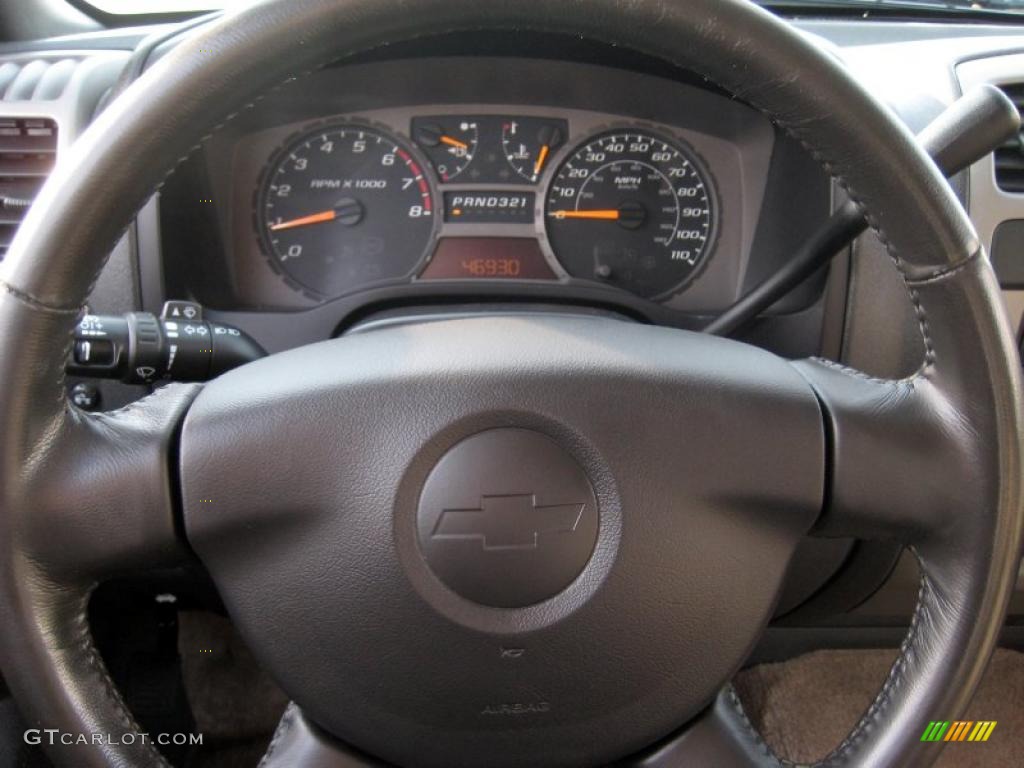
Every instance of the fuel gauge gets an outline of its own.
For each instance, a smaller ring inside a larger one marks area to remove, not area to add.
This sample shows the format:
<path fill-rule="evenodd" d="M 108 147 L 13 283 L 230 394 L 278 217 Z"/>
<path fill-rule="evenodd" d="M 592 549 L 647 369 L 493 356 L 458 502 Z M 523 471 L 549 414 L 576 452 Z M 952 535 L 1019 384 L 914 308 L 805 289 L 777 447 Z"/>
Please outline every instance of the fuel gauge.
<path fill-rule="evenodd" d="M 441 181 L 444 183 L 455 180 L 471 163 L 477 150 L 479 138 L 479 131 L 477 121 L 463 118 L 439 117 L 413 119 L 413 135 L 414 139 L 431 161 Z"/>
<path fill-rule="evenodd" d="M 510 118 L 502 124 L 502 142 L 506 160 L 514 171 L 522 178 L 532 183 L 536 183 L 547 166 L 553 153 L 565 140 L 567 132 L 567 123 L 563 120 L 552 120 L 541 118 Z"/>

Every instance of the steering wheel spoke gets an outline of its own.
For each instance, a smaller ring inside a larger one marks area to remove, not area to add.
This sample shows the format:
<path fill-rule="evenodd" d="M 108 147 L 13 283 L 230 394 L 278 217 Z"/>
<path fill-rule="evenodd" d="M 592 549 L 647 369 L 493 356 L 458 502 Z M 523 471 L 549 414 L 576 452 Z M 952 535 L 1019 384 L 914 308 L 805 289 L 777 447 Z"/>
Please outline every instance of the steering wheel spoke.
<path fill-rule="evenodd" d="M 290 703 L 281 719 L 267 752 L 261 763 L 261 768 L 289 768 L 293 766 L 304 766 L 308 768 L 387 768 L 384 764 L 359 753 L 335 739 L 309 720 L 295 703 Z"/>
<path fill-rule="evenodd" d="M 829 437 L 830 469 L 825 508 L 813 532 L 818 535 L 893 540 L 910 546 L 944 533 L 959 511 L 959 490 L 971 486 L 970 462 L 963 445 L 950 434 L 951 426 L 960 421 L 960 415 L 924 375 L 894 382 L 871 378 L 858 371 L 824 360 L 809 360 L 795 364 L 813 386 L 822 403 Z"/>
<path fill-rule="evenodd" d="M 46 436 L 38 442 L 12 490 L 18 496 L 7 507 L 17 509 L 21 525 L 13 534 L 21 538 L 21 549 L 54 581 L 71 584 L 89 583 L 117 573 L 173 565 L 187 557 L 176 519 L 177 484 L 172 446 L 183 415 L 200 388 L 195 385 L 170 385 L 117 412 L 95 414 L 83 412 L 65 402 L 56 401 L 53 414 L 41 419 Z"/>
<path fill-rule="evenodd" d="M 662 742 L 626 760 L 615 763 L 616 768 L 678 768 L 682 765 L 715 766 L 719 768 L 754 768 L 765 763 L 770 754 L 768 748 L 747 719 L 733 689 L 729 686 L 721 692 L 709 706 L 683 729 Z M 293 701 L 285 711 L 260 768 L 290 768 L 297 765 L 306 768 L 387 768 L 384 764 L 340 742 L 318 726 Z"/>
<path fill-rule="evenodd" d="M 977 256 L 957 270 L 907 284 L 917 310 L 926 349 L 924 362 L 914 375 L 900 380 L 883 380 L 832 362 L 817 359 L 795 363 L 821 399 L 829 436 L 830 462 L 826 507 L 815 531 L 820 534 L 891 540 L 940 553 L 945 545 L 962 543 L 999 506 L 998 479 L 983 468 L 998 465 L 998 436 L 1005 427 L 995 417 L 1013 418 L 997 409 L 998 392 L 982 385 L 993 373 L 985 368 L 990 351 L 975 343 L 964 343 L 963 337 L 982 338 L 976 317 L 981 303 L 999 309 L 998 289 L 987 274 L 983 258 Z M 983 289 L 972 294 L 967 288 L 981 284 Z"/>
<path fill-rule="evenodd" d="M 37 495 L 40 513 L 28 529 L 39 556 L 59 571 L 98 578 L 126 570 L 146 569 L 177 564 L 187 557 L 175 518 L 177 492 L 172 445 L 176 431 L 199 386 L 173 384 L 120 411 L 108 414 L 92 414 L 70 409 L 46 471 L 50 478 Z"/>
<path fill-rule="evenodd" d="M 631 761 L 624 763 L 620 768 L 676 768 L 687 765 L 715 766 L 719 768 L 751 768 L 776 763 L 766 745 L 747 718 L 731 685 L 723 689 L 708 708 L 677 734 Z"/>

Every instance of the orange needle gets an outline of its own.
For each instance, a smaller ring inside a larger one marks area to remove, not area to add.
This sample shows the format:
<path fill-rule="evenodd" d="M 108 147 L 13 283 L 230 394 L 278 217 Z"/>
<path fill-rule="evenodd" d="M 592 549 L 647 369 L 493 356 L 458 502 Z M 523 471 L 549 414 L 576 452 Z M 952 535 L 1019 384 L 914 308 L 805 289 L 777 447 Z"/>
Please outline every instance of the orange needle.
<path fill-rule="evenodd" d="M 621 212 L 617 209 L 610 210 L 564 210 L 552 211 L 549 215 L 556 219 L 580 219 L 603 220 L 618 220 Z"/>
<path fill-rule="evenodd" d="M 450 146 L 457 148 L 457 149 L 468 150 L 469 145 L 452 137 L 443 134 L 440 138 L 441 142 Z"/>
<path fill-rule="evenodd" d="M 541 147 L 534 169 L 534 175 L 540 175 L 550 151 L 550 146 L 546 144 Z"/>
<path fill-rule="evenodd" d="M 334 209 L 329 210 L 274 224 L 268 228 L 272 231 L 279 231 L 319 223 L 331 221 L 337 217 L 337 211 Z"/>

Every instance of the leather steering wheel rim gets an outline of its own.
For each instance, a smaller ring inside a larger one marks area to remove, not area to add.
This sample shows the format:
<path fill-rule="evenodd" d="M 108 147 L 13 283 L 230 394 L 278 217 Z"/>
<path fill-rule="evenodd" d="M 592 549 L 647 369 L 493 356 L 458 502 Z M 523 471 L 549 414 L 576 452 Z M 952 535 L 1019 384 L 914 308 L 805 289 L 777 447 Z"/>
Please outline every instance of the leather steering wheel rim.
<path fill-rule="evenodd" d="M 1021 389 L 1015 350 L 994 278 L 968 219 L 947 184 L 898 119 L 857 84 L 837 61 L 774 17 L 744 0 L 634 3 L 621 0 L 419 0 L 276 0 L 226 16 L 179 46 L 106 109 L 62 161 L 21 228 L 3 268 L 0 301 L 0 377 L 7 395 L 0 404 L 0 652 L 4 674 L 30 725 L 75 733 L 138 731 L 106 673 L 89 636 L 85 610 L 93 585 L 103 577 L 187 558 L 175 512 L 176 472 L 166 457 L 198 386 L 170 386 L 119 413 L 90 416 L 67 402 L 63 370 L 71 334 L 106 256 L 132 217 L 178 163 L 227 121 L 270 89 L 350 54 L 418 37 L 477 29 L 574 34 L 633 48 L 696 71 L 759 109 L 806 145 L 860 205 L 892 256 L 915 303 L 927 355 L 916 375 L 900 381 L 881 381 L 821 360 L 795 364 L 821 402 L 830 431 L 830 479 L 818 533 L 890 538 L 912 547 L 923 569 L 920 598 L 907 639 L 884 687 L 864 718 L 825 764 L 926 765 L 942 746 L 918 741 L 928 719 L 954 719 L 966 707 L 995 645 L 1016 575 L 1022 537 Z M 745 764 L 776 763 L 727 693 L 660 759 Z M 162 763 L 152 745 L 137 743 L 54 747 L 53 758 L 66 765 L 123 766 Z M 288 752 L 284 744 L 298 741 L 297 712 L 291 709 L 268 764 L 347 765 L 316 738 Z"/>

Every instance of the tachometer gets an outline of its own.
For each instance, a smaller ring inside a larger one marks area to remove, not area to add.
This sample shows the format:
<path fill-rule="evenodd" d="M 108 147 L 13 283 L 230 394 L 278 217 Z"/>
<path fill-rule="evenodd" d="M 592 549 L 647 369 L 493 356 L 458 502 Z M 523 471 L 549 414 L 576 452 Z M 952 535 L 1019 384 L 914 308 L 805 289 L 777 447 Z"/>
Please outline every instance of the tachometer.
<path fill-rule="evenodd" d="M 551 250 L 571 276 L 609 282 L 644 297 L 657 298 L 679 289 L 697 273 L 711 249 L 715 229 L 716 213 L 710 179 L 693 155 L 677 143 L 643 130 L 605 133 L 590 140 L 564 161 L 551 184 L 546 201 L 546 230 Z"/>
<path fill-rule="evenodd" d="M 335 296 L 367 284 L 411 274 L 427 252 L 434 232 L 434 206 L 430 187 L 422 169 L 409 150 L 384 132 L 360 125 L 341 125 L 312 131 L 295 140 L 276 156 L 267 171 L 258 198 L 257 223 L 272 264 L 301 289 L 319 298 Z"/>

